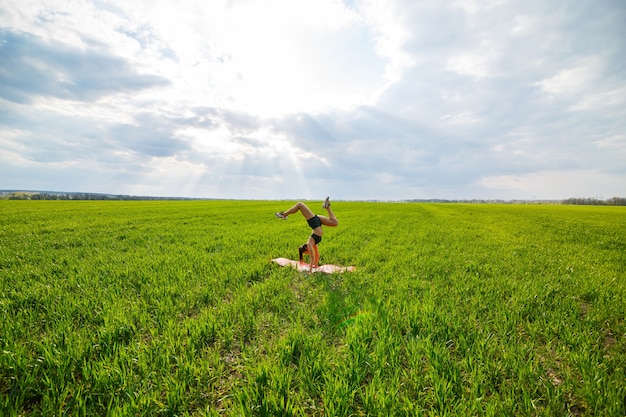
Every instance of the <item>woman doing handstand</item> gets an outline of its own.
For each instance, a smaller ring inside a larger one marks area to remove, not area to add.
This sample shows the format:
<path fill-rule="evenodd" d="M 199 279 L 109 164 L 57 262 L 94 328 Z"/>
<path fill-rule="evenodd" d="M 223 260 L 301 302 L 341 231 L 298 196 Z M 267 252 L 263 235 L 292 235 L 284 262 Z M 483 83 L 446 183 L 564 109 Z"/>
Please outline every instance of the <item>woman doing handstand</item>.
<path fill-rule="evenodd" d="M 328 196 L 321 208 L 327 209 L 328 217 L 314 214 L 306 204 L 299 202 L 288 210 L 275 213 L 276 217 L 286 220 L 289 215 L 300 211 L 306 220 L 308 224 L 312 229 L 312 233 L 307 240 L 307 242 L 299 247 L 299 260 L 303 263 L 303 254 L 308 254 L 310 259 L 310 264 L 311 270 L 319 265 L 319 253 L 318 244 L 321 242 L 323 233 L 322 225 L 333 227 L 338 226 L 338 219 L 332 211 L 330 202 Z"/>

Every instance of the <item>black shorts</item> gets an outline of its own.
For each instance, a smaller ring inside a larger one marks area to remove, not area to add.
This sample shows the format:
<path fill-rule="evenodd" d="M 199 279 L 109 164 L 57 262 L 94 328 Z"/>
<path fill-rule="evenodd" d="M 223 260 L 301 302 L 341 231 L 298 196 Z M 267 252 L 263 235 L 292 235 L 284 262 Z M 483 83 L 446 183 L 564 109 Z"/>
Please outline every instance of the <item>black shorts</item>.
<path fill-rule="evenodd" d="M 322 224 L 322 223 L 318 216 L 316 214 L 315 216 L 307 220 L 307 222 L 312 229 L 314 229 L 321 226 Z"/>
<path fill-rule="evenodd" d="M 322 237 L 317 235 L 314 233 L 312 234 L 311 235 L 311 236 L 314 240 L 316 244 L 316 245 L 320 243 L 322 239 Z"/>

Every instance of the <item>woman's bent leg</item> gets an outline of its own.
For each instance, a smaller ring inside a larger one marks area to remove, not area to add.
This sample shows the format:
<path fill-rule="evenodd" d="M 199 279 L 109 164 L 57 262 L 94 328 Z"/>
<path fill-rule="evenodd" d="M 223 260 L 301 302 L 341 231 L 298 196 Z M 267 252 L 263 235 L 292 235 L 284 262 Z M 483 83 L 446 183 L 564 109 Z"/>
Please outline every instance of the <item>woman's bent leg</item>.
<path fill-rule="evenodd" d="M 335 227 L 338 226 L 338 220 L 334 213 L 333 212 L 330 205 L 326 208 L 326 209 L 328 213 L 328 217 L 324 216 L 318 216 L 320 219 L 323 225 L 331 227 Z"/>

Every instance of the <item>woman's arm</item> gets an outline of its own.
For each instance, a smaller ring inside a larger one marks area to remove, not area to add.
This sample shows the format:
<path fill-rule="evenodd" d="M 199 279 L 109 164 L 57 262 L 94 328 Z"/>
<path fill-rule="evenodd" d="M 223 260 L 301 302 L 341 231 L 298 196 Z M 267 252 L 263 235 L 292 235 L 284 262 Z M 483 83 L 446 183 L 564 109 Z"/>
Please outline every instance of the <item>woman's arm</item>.
<path fill-rule="evenodd" d="M 318 266 L 319 258 L 319 253 L 317 245 L 311 236 L 308 240 L 307 242 L 308 254 L 309 252 L 310 266 L 311 270 L 316 267 Z"/>
<path fill-rule="evenodd" d="M 313 245 L 313 250 L 314 252 L 312 258 L 315 258 L 315 267 L 316 269 L 319 265 L 320 267 L 320 251 L 319 246 L 315 245 Z"/>

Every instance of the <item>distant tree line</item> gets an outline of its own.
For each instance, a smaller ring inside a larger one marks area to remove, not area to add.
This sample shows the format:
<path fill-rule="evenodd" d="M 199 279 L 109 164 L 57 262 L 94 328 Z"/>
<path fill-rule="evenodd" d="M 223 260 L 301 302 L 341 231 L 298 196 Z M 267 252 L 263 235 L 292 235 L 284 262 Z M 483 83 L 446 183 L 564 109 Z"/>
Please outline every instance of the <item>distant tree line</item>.
<path fill-rule="evenodd" d="M 560 204 L 561 200 L 523 200 L 485 199 L 413 199 L 409 200 L 403 200 L 400 202 L 419 203 L 446 203 L 469 204 Z M 380 200 L 369 200 L 373 202 L 380 202 Z"/>
<path fill-rule="evenodd" d="M 31 195 L 30 199 L 33 200 L 125 200 L 136 199 L 131 196 L 118 195 L 114 195 L 87 193 L 74 193 L 60 194 L 42 193 Z"/>
<path fill-rule="evenodd" d="M 465 204 L 469 203 L 476 204 L 555 204 L 578 205 L 593 205 L 616 206 L 626 206 L 626 198 L 615 197 L 606 200 L 593 198 L 571 198 L 564 200 L 515 200 L 493 199 L 479 199 L 465 200 L 461 199 L 457 200 L 439 199 L 420 199 L 404 200 L 404 202 L 427 203 L 461 203 Z"/>
<path fill-rule="evenodd" d="M 615 206 L 626 206 L 626 198 L 615 197 L 605 200 L 593 198 L 571 198 L 562 201 L 563 204 L 580 205 L 592 205 Z"/>
<path fill-rule="evenodd" d="M 4 191 L 6 192 L 0 192 L 0 199 L 15 200 L 130 200 L 186 200 L 189 198 L 167 197 L 136 196 L 126 195 L 120 195 L 93 193 L 50 192 L 11 191 L 13 192 Z"/>

